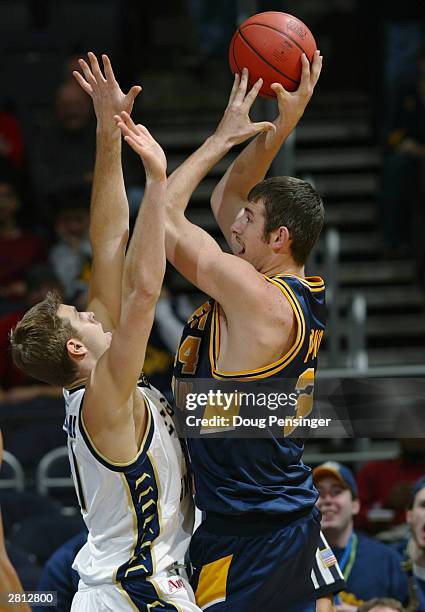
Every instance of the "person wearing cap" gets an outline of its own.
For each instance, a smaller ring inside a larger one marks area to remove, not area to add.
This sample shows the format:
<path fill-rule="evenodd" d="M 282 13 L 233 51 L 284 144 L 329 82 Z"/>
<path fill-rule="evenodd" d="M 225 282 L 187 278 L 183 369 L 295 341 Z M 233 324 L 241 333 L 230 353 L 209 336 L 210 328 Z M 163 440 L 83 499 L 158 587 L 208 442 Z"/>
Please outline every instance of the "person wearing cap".
<path fill-rule="evenodd" d="M 336 462 L 327 462 L 320 465 L 313 470 L 314 483 L 319 493 L 317 505 L 322 514 L 321 527 L 340 565 L 348 588 L 336 597 L 336 611 L 341 612 L 354 612 L 364 602 L 374 597 L 390 597 L 403 602 L 407 600 L 407 579 L 401 568 L 401 557 L 397 551 L 354 530 L 353 521 L 360 508 L 357 484 L 353 474 L 349 468 Z"/>
<path fill-rule="evenodd" d="M 416 611 L 425 612 L 425 475 L 416 481 L 412 489 L 410 505 L 406 516 L 406 520 L 410 528 L 410 536 L 407 542 L 402 543 L 399 549 L 403 556 L 403 568 L 406 574 L 409 588 L 409 592 L 408 611 Z"/>

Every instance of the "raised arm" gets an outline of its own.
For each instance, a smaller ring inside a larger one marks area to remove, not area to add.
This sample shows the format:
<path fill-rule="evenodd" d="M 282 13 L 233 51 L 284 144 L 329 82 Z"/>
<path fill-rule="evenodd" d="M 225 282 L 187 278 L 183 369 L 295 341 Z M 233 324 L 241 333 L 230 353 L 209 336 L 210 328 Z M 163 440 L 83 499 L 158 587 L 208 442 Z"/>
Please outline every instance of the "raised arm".
<path fill-rule="evenodd" d="M 266 122 L 252 124 L 249 118 L 249 111 L 261 86 L 261 80 L 257 82 L 247 95 L 246 90 L 249 76 L 245 73 L 240 80 L 236 75 L 228 105 L 222 120 L 212 136 L 172 174 L 168 181 L 166 211 L 166 248 L 167 258 L 182 274 L 203 291 L 220 301 L 225 306 L 228 302 L 234 304 L 235 293 L 239 291 L 240 278 L 250 272 L 255 276 L 259 276 L 250 264 L 234 256 L 223 253 L 219 246 L 209 234 L 199 227 L 189 222 L 184 213 L 193 191 L 208 171 L 232 146 L 241 142 L 261 131 L 269 129 L 274 130 L 273 124 Z M 137 139 L 138 129 L 128 115 L 124 113 L 120 125 L 126 139 Z"/>
<path fill-rule="evenodd" d="M 165 248 L 164 243 L 166 179 L 166 162 L 164 152 L 145 128 L 139 128 L 143 131 L 138 143 L 138 150 L 145 166 L 146 176 L 145 192 L 124 263 L 123 276 L 122 306 L 119 322 L 113 334 L 109 348 L 102 354 L 92 373 L 90 383 L 86 389 L 86 396 L 84 404 L 84 420 L 88 430 L 99 450 L 111 460 L 123 462 L 130 461 L 138 451 L 146 420 L 146 413 L 135 398 L 136 384 L 143 366 L 147 344 L 153 321 L 156 302 L 159 296 L 165 271 Z"/>
<path fill-rule="evenodd" d="M 130 113 L 136 97 L 142 88 L 134 85 L 127 94 L 123 93 L 115 78 L 109 58 L 103 54 L 103 74 L 96 57 L 93 53 L 88 53 L 89 64 L 81 58 L 79 62 L 84 75 L 74 71 L 75 79 L 92 99 L 97 120 L 96 143 L 96 158 L 91 201 L 90 224 L 90 236 L 93 252 L 93 262 L 88 301 L 88 310 L 93 311 L 106 330 L 113 330 L 119 322 L 121 303 L 121 285 L 126 245 L 128 240 L 129 224 L 128 204 L 125 190 L 121 160 L 121 135 L 113 116 L 124 110 Z"/>
<path fill-rule="evenodd" d="M 145 166 L 146 176 L 145 194 L 137 218 L 125 260 L 123 275 L 123 295 L 120 322 L 113 336 L 108 358 L 109 368 L 124 398 L 129 396 L 133 390 L 143 366 L 146 348 L 154 317 L 155 306 L 160 294 L 166 265 L 164 239 L 165 233 L 166 157 L 160 146 L 153 138 L 144 126 L 138 126 L 140 133 L 136 144 L 126 138 L 139 154 Z"/>
<path fill-rule="evenodd" d="M 311 68 L 306 55 L 302 54 L 302 74 L 299 88 L 294 92 L 288 92 L 278 83 L 273 84 L 272 89 L 276 92 L 279 112 L 274 122 L 276 130 L 260 134 L 244 148 L 231 165 L 215 188 L 211 197 L 211 207 L 218 224 L 229 245 L 230 243 L 230 228 L 239 211 L 243 208 L 250 190 L 263 179 L 280 148 L 300 120 L 311 97 L 315 86 L 319 78 L 322 65 L 322 59 L 320 51 L 316 51 Z"/>

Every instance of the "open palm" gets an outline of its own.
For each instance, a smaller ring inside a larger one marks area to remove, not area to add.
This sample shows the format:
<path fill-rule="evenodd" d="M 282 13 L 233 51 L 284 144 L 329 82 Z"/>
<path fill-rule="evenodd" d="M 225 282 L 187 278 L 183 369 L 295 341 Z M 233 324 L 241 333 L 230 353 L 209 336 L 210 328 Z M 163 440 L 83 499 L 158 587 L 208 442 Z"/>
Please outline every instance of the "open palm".
<path fill-rule="evenodd" d="M 90 95 L 93 101 L 94 108 L 98 122 L 105 120 L 112 121 L 114 115 L 118 114 L 124 111 L 131 113 L 135 99 L 141 90 L 141 86 L 133 86 L 126 95 L 124 94 L 115 78 L 111 63 L 107 55 L 102 55 L 103 67 L 103 73 L 100 67 L 98 60 L 94 53 L 90 52 L 88 54 L 89 65 L 84 59 L 78 60 L 84 75 L 74 70 L 74 76 L 84 91 Z"/>

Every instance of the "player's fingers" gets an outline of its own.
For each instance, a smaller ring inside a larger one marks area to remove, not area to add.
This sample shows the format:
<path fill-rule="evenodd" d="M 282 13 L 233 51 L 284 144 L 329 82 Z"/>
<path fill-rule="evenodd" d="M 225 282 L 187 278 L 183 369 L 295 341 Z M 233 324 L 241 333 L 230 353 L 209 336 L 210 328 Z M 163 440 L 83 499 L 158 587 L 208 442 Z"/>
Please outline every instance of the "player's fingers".
<path fill-rule="evenodd" d="M 91 86 L 78 71 L 73 71 L 73 75 L 74 77 L 77 81 L 84 91 L 90 95 L 92 94 L 93 90 Z"/>
<path fill-rule="evenodd" d="M 310 63 L 305 53 L 301 55 L 302 68 L 300 86 L 299 84 L 298 91 L 301 93 L 307 93 L 310 86 Z"/>
<path fill-rule="evenodd" d="M 90 63 L 91 69 L 94 76 L 98 82 L 106 82 L 106 80 L 101 72 L 97 57 L 96 56 L 93 52 L 88 52 L 88 56 Z"/>
<path fill-rule="evenodd" d="M 107 81 L 116 81 L 115 77 L 109 57 L 105 54 L 102 54 L 102 58 L 104 73 Z"/>
<path fill-rule="evenodd" d="M 234 80 L 231 92 L 229 98 L 228 105 L 229 107 L 232 103 L 234 99 L 239 86 L 240 81 L 240 77 L 238 73 L 235 73 L 234 78 Z"/>
<path fill-rule="evenodd" d="M 138 132 L 137 127 L 128 112 L 122 111 L 120 116 L 129 129 L 135 133 L 137 133 Z"/>
<path fill-rule="evenodd" d="M 92 87 L 96 86 L 96 80 L 89 66 L 85 60 L 83 59 L 79 59 L 78 61 L 86 80 Z"/>
<path fill-rule="evenodd" d="M 253 123 L 252 125 L 255 130 L 256 133 L 261 132 L 267 132 L 269 131 L 274 132 L 276 131 L 276 127 L 273 123 L 265 121 L 266 122 L 261 122 Z"/>
<path fill-rule="evenodd" d="M 263 83 L 263 81 L 260 77 L 256 82 L 246 96 L 244 101 L 244 105 L 246 105 L 248 110 L 252 105 L 258 95 L 259 92 Z"/>
<path fill-rule="evenodd" d="M 320 53 L 320 50 L 316 50 L 315 54 L 311 68 L 311 82 L 314 87 L 320 76 L 321 71 L 322 67 L 323 58 Z"/>
<path fill-rule="evenodd" d="M 149 131 L 145 126 L 141 124 L 137 124 L 137 126 L 136 126 L 139 132 L 151 138 L 153 138 L 152 137 Z"/>
<path fill-rule="evenodd" d="M 281 83 L 274 83 L 269 87 L 276 93 L 278 100 L 283 99 L 287 93 L 287 92 Z"/>
<path fill-rule="evenodd" d="M 126 97 L 130 100 L 131 104 L 133 104 L 136 98 L 142 90 L 142 87 L 140 86 L 132 86 L 128 93 Z"/>
<path fill-rule="evenodd" d="M 144 149 L 142 145 L 137 141 L 136 141 L 130 136 L 124 136 L 124 139 L 131 148 L 137 153 L 142 156 Z"/>
<path fill-rule="evenodd" d="M 249 74 L 247 68 L 243 68 L 241 78 L 237 90 L 235 94 L 234 101 L 235 104 L 242 104 L 245 98 L 248 82 Z"/>
<path fill-rule="evenodd" d="M 117 125 L 121 131 L 124 137 L 125 136 L 132 136 L 133 134 L 133 133 L 123 121 L 119 120 L 117 121 Z"/>
<path fill-rule="evenodd" d="M 124 139 L 133 149 L 137 151 L 141 151 L 143 149 L 143 145 L 130 134 L 124 136 Z"/>

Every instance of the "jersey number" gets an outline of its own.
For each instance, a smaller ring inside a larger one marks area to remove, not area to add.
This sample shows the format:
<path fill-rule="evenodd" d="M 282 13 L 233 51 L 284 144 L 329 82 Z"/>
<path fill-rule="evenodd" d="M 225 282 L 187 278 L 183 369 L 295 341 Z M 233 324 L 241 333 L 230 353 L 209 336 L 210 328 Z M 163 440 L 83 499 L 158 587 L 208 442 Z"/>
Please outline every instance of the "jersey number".
<path fill-rule="evenodd" d="M 295 409 L 294 419 L 298 419 L 302 417 L 307 417 L 311 412 L 313 408 L 314 373 L 314 368 L 308 368 L 298 378 L 295 388 L 296 392 L 298 392 L 298 397 Z M 293 425 L 284 427 L 284 435 L 287 436 L 291 434 L 296 428 L 296 426 Z"/>
<path fill-rule="evenodd" d="M 199 355 L 198 356 L 201 340 L 201 338 L 197 338 L 193 336 L 187 336 L 181 345 L 178 354 L 178 359 L 183 365 L 182 370 L 182 374 L 195 374 L 198 361 Z"/>
<path fill-rule="evenodd" d="M 87 511 L 87 506 L 84 493 L 81 476 L 79 471 L 78 464 L 72 445 L 71 446 L 71 454 L 74 471 L 75 477 L 75 486 L 80 506 L 83 511 Z"/>

